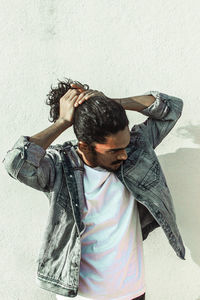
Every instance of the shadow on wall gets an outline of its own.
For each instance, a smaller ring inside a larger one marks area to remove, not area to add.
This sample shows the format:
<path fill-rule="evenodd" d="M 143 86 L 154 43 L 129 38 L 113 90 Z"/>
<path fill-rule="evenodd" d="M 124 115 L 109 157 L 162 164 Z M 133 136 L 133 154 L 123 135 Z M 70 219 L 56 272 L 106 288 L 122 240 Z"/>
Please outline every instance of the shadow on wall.
<path fill-rule="evenodd" d="M 200 205 L 200 148 L 180 148 L 174 153 L 159 156 L 159 160 L 162 166 L 173 198 L 177 221 L 178 226 L 185 245 L 190 249 L 192 259 L 200 266 L 200 258 L 199 254 L 200 244 L 200 216 L 199 218 Z M 200 126 L 194 125 L 182 127 L 177 130 L 178 135 L 181 136 L 192 139 L 195 144 L 200 145 Z"/>

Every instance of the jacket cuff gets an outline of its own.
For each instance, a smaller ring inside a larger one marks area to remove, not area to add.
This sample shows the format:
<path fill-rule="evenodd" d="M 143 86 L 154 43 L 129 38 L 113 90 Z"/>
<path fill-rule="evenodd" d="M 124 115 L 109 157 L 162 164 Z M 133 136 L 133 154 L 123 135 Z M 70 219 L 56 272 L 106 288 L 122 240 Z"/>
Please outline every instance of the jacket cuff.
<path fill-rule="evenodd" d="M 20 137 L 14 145 L 12 149 L 17 148 L 20 150 L 21 150 L 21 157 L 31 164 L 37 167 L 39 167 L 40 163 L 40 161 L 44 156 L 46 154 L 46 150 L 44 149 L 40 146 L 34 143 L 29 141 L 30 136 L 20 136 Z"/>
<path fill-rule="evenodd" d="M 161 93 L 157 91 L 149 91 L 143 94 L 144 95 L 151 95 L 155 97 L 155 101 L 148 107 L 139 112 L 142 113 L 144 115 L 157 119 L 163 119 L 168 113 L 170 108 L 169 107 L 167 103 L 167 97 L 164 97 L 165 94 Z"/>

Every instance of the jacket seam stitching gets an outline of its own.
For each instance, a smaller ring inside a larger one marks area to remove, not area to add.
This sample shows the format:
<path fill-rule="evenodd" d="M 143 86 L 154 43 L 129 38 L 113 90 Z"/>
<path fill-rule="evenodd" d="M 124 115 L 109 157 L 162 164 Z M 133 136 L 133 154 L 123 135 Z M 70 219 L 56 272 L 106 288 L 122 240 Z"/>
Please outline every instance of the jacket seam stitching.
<path fill-rule="evenodd" d="M 68 285 L 64 285 L 55 281 L 56 280 L 52 277 L 48 276 L 49 279 L 45 278 L 47 277 L 44 278 L 44 275 L 40 273 L 38 273 L 38 278 L 43 281 L 52 283 L 52 282 L 56 285 L 66 288 L 75 288 L 77 287 L 70 285 L 72 286 Z M 41 275 L 42 277 L 39 276 Z"/>

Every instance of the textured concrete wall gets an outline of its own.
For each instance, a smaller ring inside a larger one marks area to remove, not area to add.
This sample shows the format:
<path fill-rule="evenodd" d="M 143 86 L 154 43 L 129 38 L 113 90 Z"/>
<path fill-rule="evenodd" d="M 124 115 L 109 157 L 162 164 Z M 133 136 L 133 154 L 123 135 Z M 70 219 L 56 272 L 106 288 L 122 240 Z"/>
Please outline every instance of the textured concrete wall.
<path fill-rule="evenodd" d="M 155 230 L 144 243 L 146 272 L 147 300 L 200 300 L 200 260 L 199 255 L 200 243 L 199 198 L 200 194 L 199 181 L 200 146 L 199 130 L 200 112 L 199 89 L 200 67 L 200 4 L 198 0 L 173 1 L 155 0 L 129 0 L 125 1 L 113 0 L 95 0 L 77 1 L 59 0 L 9 1 L 1 0 L 0 26 L 1 49 L 0 53 L 1 71 L 0 77 L 1 91 L 1 161 L 5 154 L 13 145 L 20 135 L 32 135 L 52 125 L 48 122 L 48 109 L 43 102 L 51 84 L 57 84 L 57 78 L 69 77 L 89 84 L 92 89 L 101 90 L 110 97 L 122 97 L 139 95 L 149 90 L 157 90 L 182 98 L 184 102 L 183 115 L 170 134 L 156 150 L 166 175 L 174 200 L 178 224 L 186 246 L 186 261 L 181 260 L 176 256 L 160 228 Z M 0 287 L 0 298 L 4 300 L 44 300 L 55 299 L 55 295 L 37 287 L 35 282 L 36 262 L 48 213 L 48 204 L 45 195 L 22 184 L 9 177 L 1 164 L 0 239 L 0 270 L 1 274 Z M 135 112 L 127 112 L 132 124 L 145 120 L 144 116 Z M 58 138 L 55 143 L 63 142 L 75 136 L 70 128 Z"/>

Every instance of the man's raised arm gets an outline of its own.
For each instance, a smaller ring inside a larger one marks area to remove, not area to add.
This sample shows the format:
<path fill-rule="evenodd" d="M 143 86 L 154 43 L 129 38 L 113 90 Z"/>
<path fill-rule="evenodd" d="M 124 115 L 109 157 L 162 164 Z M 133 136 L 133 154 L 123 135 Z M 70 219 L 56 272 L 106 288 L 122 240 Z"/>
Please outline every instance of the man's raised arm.
<path fill-rule="evenodd" d="M 136 125 L 132 128 L 131 133 L 139 131 L 146 136 L 153 148 L 156 148 L 164 138 L 172 129 L 180 117 L 182 113 L 183 105 L 183 100 L 179 98 L 172 96 L 156 91 L 150 91 L 145 93 L 141 96 L 135 96 L 127 98 L 117 99 L 113 99 L 121 104 L 125 109 L 130 110 L 137 111 L 149 117 L 142 123 Z"/>
<path fill-rule="evenodd" d="M 148 107 L 155 101 L 155 97 L 150 95 L 143 95 L 139 96 L 136 96 L 124 98 L 117 98 L 111 99 L 121 104 L 125 110 L 139 111 L 137 112 L 139 112 Z"/>
<path fill-rule="evenodd" d="M 50 191 L 54 184 L 55 176 L 55 155 L 51 152 L 46 150 L 51 143 L 65 130 L 73 124 L 73 117 L 75 108 L 74 105 L 80 93 L 76 90 L 69 89 L 67 92 L 60 100 L 59 118 L 55 123 L 46 129 L 30 137 L 28 136 L 21 136 L 14 145 L 11 150 L 8 151 L 3 161 L 5 168 L 10 176 L 20 181 L 29 186 L 38 190 L 44 191 Z"/>

